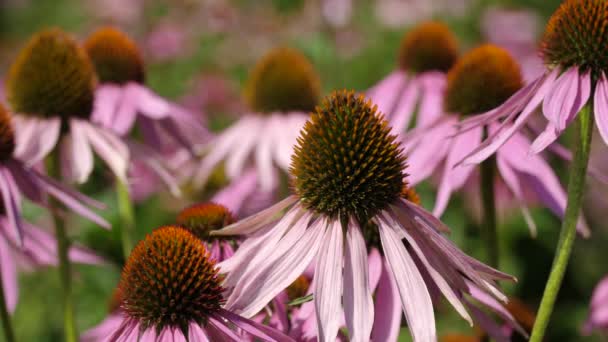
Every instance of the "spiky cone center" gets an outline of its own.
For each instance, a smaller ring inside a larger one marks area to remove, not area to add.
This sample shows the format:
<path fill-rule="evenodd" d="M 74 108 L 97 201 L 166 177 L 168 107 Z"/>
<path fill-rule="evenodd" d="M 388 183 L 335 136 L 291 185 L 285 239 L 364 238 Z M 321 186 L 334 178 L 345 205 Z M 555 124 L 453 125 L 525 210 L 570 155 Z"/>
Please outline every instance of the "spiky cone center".
<path fill-rule="evenodd" d="M 186 208 L 179 213 L 176 220 L 177 225 L 182 227 L 189 231 L 201 240 L 208 240 L 212 237 L 209 235 L 211 231 L 220 229 L 235 222 L 235 220 L 229 209 L 222 205 L 210 202 L 197 204 Z"/>
<path fill-rule="evenodd" d="M 438 22 L 427 22 L 419 25 L 405 35 L 400 46 L 399 55 L 399 64 L 402 69 L 409 72 L 420 73 L 428 71 L 434 71 L 447 72 L 457 60 L 459 52 L 458 44 L 456 38 L 447 26 Z"/>
<path fill-rule="evenodd" d="M 7 82 L 7 95 L 14 111 L 21 114 L 26 114 L 44 117 L 60 117 L 65 120 L 73 117 L 88 118 L 92 110 L 96 78 L 93 67 L 86 53 L 70 35 L 58 29 L 48 29 L 35 34 L 21 51 L 9 71 Z"/>
<path fill-rule="evenodd" d="M 382 115 L 377 112 L 377 107 L 352 91 L 338 91 L 325 98 L 322 104 L 316 108 L 302 130 L 292 157 L 291 170 L 295 191 L 304 205 L 320 214 L 335 218 L 345 219 L 355 217 L 364 222 L 389 205 L 399 197 L 404 184 L 405 159 L 395 136 L 390 134 L 390 127 Z"/>
<path fill-rule="evenodd" d="M 311 284 L 309 279 L 305 275 L 301 275 L 289 286 L 288 286 L 286 290 L 288 298 L 291 301 L 304 297 L 308 292 L 309 288 Z"/>
<path fill-rule="evenodd" d="M 557 66 L 564 68 L 576 66 L 585 71 L 591 71 L 596 78 L 603 72 L 608 73 L 608 2 L 604 0 L 565 0 L 552 15 L 546 27 L 541 46 L 541 51 L 545 61 L 550 67 Z"/>
<path fill-rule="evenodd" d="M 14 130 L 12 124 L 11 116 L 4 106 L 0 103 L 0 161 L 4 161 L 9 159 L 12 157 L 15 147 L 15 135 Z"/>
<path fill-rule="evenodd" d="M 143 240 L 139 242 L 130 255 L 123 270 L 119 286 L 123 298 L 122 309 L 128 317 L 136 319 L 144 330 L 154 328 L 158 331 L 168 327 L 178 328 L 187 333 L 187 328 L 191 323 L 206 324 L 209 315 L 220 309 L 223 303 L 221 280 L 214 262 L 200 240 L 183 228 L 171 226 L 157 228 Z"/>
<path fill-rule="evenodd" d="M 98 30 L 88 37 L 84 44 L 85 49 L 93 62 L 99 81 L 103 83 L 110 83 L 123 84 L 131 82 L 143 83 L 145 78 L 144 63 L 140 52 L 135 42 L 123 32 L 111 27 L 106 27 Z"/>
<path fill-rule="evenodd" d="M 255 111 L 263 113 L 298 111 L 308 112 L 313 110 L 319 101 L 320 93 L 320 80 L 311 62 L 299 51 L 289 48 L 277 48 L 266 55 L 256 64 L 251 73 L 245 89 L 246 98 L 250 107 Z"/>
<path fill-rule="evenodd" d="M 519 66 L 507 51 L 496 46 L 487 44 L 476 48 L 461 57 L 447 74 L 447 85 L 444 104 L 446 111 L 466 115 L 482 113 L 497 107 L 523 86 L 523 82 Z"/>

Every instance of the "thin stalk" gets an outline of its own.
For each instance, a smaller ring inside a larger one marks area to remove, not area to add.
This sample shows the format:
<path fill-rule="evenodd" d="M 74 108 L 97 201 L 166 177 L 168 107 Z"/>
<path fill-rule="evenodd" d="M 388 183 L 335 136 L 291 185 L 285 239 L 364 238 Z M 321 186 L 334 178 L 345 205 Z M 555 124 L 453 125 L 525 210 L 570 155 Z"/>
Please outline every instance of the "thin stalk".
<path fill-rule="evenodd" d="M 71 243 L 67 234 L 65 223 L 65 217 L 61 215 L 62 205 L 56 201 L 51 199 L 50 203 L 55 229 L 55 235 L 57 242 L 57 250 L 59 262 L 59 272 L 63 299 L 65 340 L 68 342 L 78 342 L 78 334 L 75 319 L 74 302 L 72 290 L 71 269 L 71 265 L 68 254 Z M 61 176 L 58 150 L 49 155 L 47 162 L 47 170 L 50 176 L 59 180 Z"/>
<path fill-rule="evenodd" d="M 496 164 L 495 157 L 491 157 L 480 164 L 481 190 L 481 194 L 483 214 L 482 221 L 481 233 L 485 246 L 487 254 L 487 261 L 489 265 L 496 268 L 499 263 L 499 251 L 497 225 L 497 218 L 495 200 L 495 188 L 494 183 Z M 484 129 L 485 133 L 487 133 L 487 129 Z"/>
<path fill-rule="evenodd" d="M 5 339 L 8 342 L 14 342 L 15 340 L 14 333 L 11 321 L 11 318 L 9 313 L 4 295 L 4 292 L 2 288 L 0 288 L 0 319 L 2 323 Z M 4 284 L 3 283 L 2 275 L 0 271 L 0 284 Z"/>
<path fill-rule="evenodd" d="M 133 240 L 132 236 L 135 226 L 135 217 L 134 210 L 129 190 L 128 185 L 118 179 L 117 179 L 115 183 L 118 205 L 118 209 L 120 220 L 120 225 L 121 241 L 125 260 L 129 257 L 133 244 Z"/>
<path fill-rule="evenodd" d="M 568 186 L 568 202 L 552 267 L 543 295 L 535 324 L 533 328 L 530 340 L 532 342 L 539 342 L 543 340 L 554 306 L 568 263 L 576 236 L 576 228 L 581 208 L 590 149 L 593 126 L 593 116 L 591 112 L 592 104 L 588 104 L 578 115 L 576 127 L 579 132 L 576 143 L 572 164 L 570 170 Z"/>

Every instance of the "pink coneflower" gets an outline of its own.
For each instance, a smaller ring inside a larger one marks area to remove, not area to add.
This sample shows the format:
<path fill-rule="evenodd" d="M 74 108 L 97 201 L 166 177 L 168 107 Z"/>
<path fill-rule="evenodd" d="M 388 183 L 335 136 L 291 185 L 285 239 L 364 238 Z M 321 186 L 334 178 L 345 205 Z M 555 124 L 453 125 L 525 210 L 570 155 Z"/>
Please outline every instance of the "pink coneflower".
<path fill-rule="evenodd" d="M 7 82 L 8 98 L 13 110 L 16 114 L 14 120 L 16 135 L 16 144 L 15 155 L 20 159 L 25 160 L 31 165 L 38 163 L 56 148 L 61 148 L 61 166 L 63 174 L 67 179 L 82 183 L 87 180 L 93 168 L 93 150 L 120 179 L 125 179 L 129 157 L 128 147 L 111 132 L 89 121 L 89 117 L 92 112 L 95 82 L 94 70 L 86 54 L 72 37 L 58 29 L 49 29 L 36 34 L 20 53 L 10 70 Z"/>
<path fill-rule="evenodd" d="M 185 149 L 192 149 L 209 138 L 208 132 L 193 114 L 155 94 L 152 90 L 145 86 L 145 73 L 143 60 L 137 46 L 126 34 L 111 27 L 105 27 L 96 31 L 85 41 L 84 46 L 94 65 L 101 84 L 97 88 L 95 98 L 95 106 L 91 119 L 102 126 L 110 129 L 122 137 L 131 132 L 136 123 L 145 142 L 161 152 L 167 140 Z"/>
<path fill-rule="evenodd" d="M 207 250 L 194 235 L 182 228 L 167 226 L 155 230 L 135 247 L 124 267 L 119 285 L 119 290 L 122 298 L 121 309 L 123 319 L 121 324 L 108 339 L 112 341 L 132 341 L 138 339 L 142 341 L 222 341 L 227 340 L 238 341 L 248 338 L 255 338 L 265 341 L 293 341 L 292 339 L 273 329 L 242 317 L 225 308 L 223 296 L 224 289 L 214 261 Z"/>
<path fill-rule="evenodd" d="M 428 22 L 420 25 L 405 35 L 402 42 L 399 53 L 399 69 L 390 74 L 366 93 L 369 98 L 376 103 L 380 112 L 385 113 L 396 134 L 402 133 L 407 127 L 417 111 L 417 127 L 425 126 L 434 121 L 441 113 L 441 108 L 446 79 L 446 73 L 458 58 L 458 46 L 455 38 L 448 28 L 444 24 L 436 22 Z"/>
<path fill-rule="evenodd" d="M 351 92 L 339 91 L 330 96 L 317 108 L 301 132 L 292 160 L 290 171 L 295 193 L 272 207 L 211 234 L 218 235 L 242 234 L 248 236 L 232 258 L 220 264 L 221 272 L 228 272 L 225 285 L 232 290 L 226 304 L 247 318 L 255 315 L 285 288 L 296 280 L 315 259 L 313 291 L 319 341 L 333 341 L 337 336 L 343 309 L 350 338 L 355 341 L 367 341 L 371 336 L 375 313 L 369 281 L 368 257 L 365 235 L 376 235 L 385 258 L 389 277 L 398 289 L 401 306 L 415 341 L 432 341 L 436 340 L 435 321 L 429 287 L 437 287 L 462 316 L 469 319 L 469 315 L 457 293 L 470 293 L 464 280 L 469 280 L 485 292 L 504 299 L 494 281 L 501 279 L 514 279 L 465 255 L 441 235 L 449 229 L 431 214 L 405 198 L 405 158 L 387 123 L 372 104 Z M 403 243 L 412 245 L 409 252 Z"/>
<path fill-rule="evenodd" d="M 292 150 L 298 133 L 308 117 L 307 112 L 313 110 L 318 101 L 320 86 L 319 80 L 310 62 L 298 51 L 288 48 L 277 48 L 261 59 L 252 71 L 246 90 L 246 95 L 251 111 L 208 143 L 210 151 L 203 160 L 194 176 L 195 185 L 203 185 L 216 167 L 225 160 L 226 175 L 232 181 L 241 177 L 249 166 L 256 168 L 258 188 L 265 192 L 271 192 L 277 185 L 278 169 L 287 171 Z"/>
<path fill-rule="evenodd" d="M 583 333 L 588 335 L 597 330 L 597 331 L 608 332 L 608 277 L 604 277 L 597 285 L 593 292 L 589 309 L 589 316 L 583 327 Z"/>
<path fill-rule="evenodd" d="M 484 127 L 476 127 L 460 133 L 457 126 L 460 117 L 477 113 L 501 103 L 523 85 L 518 65 L 505 50 L 491 45 L 484 45 L 473 50 L 462 57 L 448 74 L 448 83 L 445 95 L 445 114 L 431 126 L 419 128 L 404 137 L 405 150 L 411 153 L 409 157 L 411 175 L 410 180 L 412 184 L 416 184 L 440 170 L 441 174 L 437 198 L 433 212 L 437 216 L 441 216 L 445 209 L 453 192 L 463 188 L 475 171 L 475 166 L 459 164 L 463 157 L 481 143 L 484 135 Z M 531 143 L 526 136 L 518 132 L 496 155 L 496 168 L 498 174 L 520 206 L 530 230 L 534 235 L 536 227 L 528 210 L 524 194 L 526 189 L 531 189 L 536 195 L 541 203 L 551 210 L 556 216 L 563 217 L 566 205 L 566 194 L 550 165 L 541 156 L 528 154 Z M 494 123 L 485 128 L 489 135 L 502 127 L 498 123 Z M 585 237 L 590 233 L 582 219 L 578 229 Z"/>
<path fill-rule="evenodd" d="M 466 163 L 478 163 L 488 158 L 510 139 L 518 131 L 522 129 L 542 102 L 542 112 L 548 121 L 545 129 L 534 141 L 530 149 L 531 153 L 538 153 L 554 142 L 585 106 L 593 110 L 598 129 L 604 141 L 608 143 L 608 86 L 606 56 L 608 52 L 604 34 L 608 26 L 608 5 L 605 1 L 585 0 L 565 0 L 552 16 L 546 28 L 542 41 L 541 50 L 547 69 L 544 74 L 531 83 L 515 93 L 502 105 L 485 109 L 479 116 L 466 120 L 462 123 L 463 129 L 494 123 L 500 123 L 496 130 L 479 146 L 463 157 Z M 576 44 L 571 41 L 576 36 Z"/>
<path fill-rule="evenodd" d="M 34 169 L 24 165 L 24 162 L 14 157 L 16 147 L 15 136 L 10 115 L 0 104 L 0 190 L 2 201 L 3 214 L 6 218 L 5 224 L 10 227 L 12 232 L 20 245 L 25 244 L 23 240 L 26 235 L 25 228 L 26 224 L 23 220 L 21 211 L 22 197 L 24 196 L 34 203 L 43 206 L 48 206 L 48 195 L 57 200 L 76 213 L 108 229 L 110 224 L 87 207 L 102 209 L 104 205 L 77 192 L 41 174 Z"/>
<path fill-rule="evenodd" d="M 45 230 L 26 222 L 21 222 L 21 232 L 22 236 L 17 234 L 8 219 L 3 213 L 0 217 L 0 270 L 2 277 L 2 288 L 9 312 L 13 312 L 17 303 L 19 290 L 17 272 L 19 267 L 24 267 L 28 269 L 35 269 L 46 266 L 58 266 L 57 244 L 54 236 Z M 69 251 L 68 257 L 73 262 L 87 264 L 102 264 L 104 260 L 88 249 L 78 246 L 72 246 Z"/>

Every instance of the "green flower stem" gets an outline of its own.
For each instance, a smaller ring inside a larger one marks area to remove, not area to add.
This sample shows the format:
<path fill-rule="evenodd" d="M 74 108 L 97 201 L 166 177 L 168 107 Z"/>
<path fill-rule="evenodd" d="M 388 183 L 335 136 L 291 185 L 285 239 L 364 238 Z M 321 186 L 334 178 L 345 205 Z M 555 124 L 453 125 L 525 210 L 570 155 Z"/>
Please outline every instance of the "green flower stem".
<path fill-rule="evenodd" d="M 593 126 L 593 116 L 591 112 L 592 104 L 588 104 L 578 115 L 576 126 L 579 132 L 576 143 L 573 160 L 570 170 L 568 186 L 568 201 L 557 247 L 550 275 L 546 284 L 537 317 L 530 339 L 531 342 L 542 342 L 566 270 L 576 235 L 576 227 L 581 208 L 590 149 Z"/>
<path fill-rule="evenodd" d="M 494 267 L 498 267 L 499 259 L 499 252 L 497 226 L 497 219 L 495 201 L 494 179 L 495 175 L 495 158 L 491 157 L 480 164 L 481 182 L 481 193 L 483 212 L 482 227 L 481 231 L 487 253 L 487 261 L 490 266 Z"/>
<path fill-rule="evenodd" d="M 11 318 L 9 313 L 4 295 L 4 292 L 2 288 L 0 288 L 0 319 L 2 322 L 3 329 L 6 342 L 14 342 L 15 340 L 14 333 L 11 321 Z M 0 271 L 0 284 L 4 283 L 3 282 L 2 275 Z"/>
<path fill-rule="evenodd" d="M 50 203 L 55 229 L 55 236 L 57 243 L 57 250 L 59 262 L 59 272 L 63 299 L 65 340 L 68 342 L 78 342 L 78 334 L 75 319 L 74 302 L 72 290 L 71 270 L 71 266 L 68 254 L 71 243 L 67 235 L 65 223 L 65 218 L 62 214 L 63 210 L 62 205 L 55 200 L 51 199 Z M 47 162 L 47 170 L 50 176 L 56 179 L 60 179 L 61 177 L 59 153 L 58 150 L 49 155 Z"/>
<path fill-rule="evenodd" d="M 120 225 L 121 241 L 125 260 L 129 257 L 133 244 L 132 236 L 135 225 L 135 217 L 134 210 L 128 186 L 122 180 L 117 179 L 115 183 L 120 221 Z"/>

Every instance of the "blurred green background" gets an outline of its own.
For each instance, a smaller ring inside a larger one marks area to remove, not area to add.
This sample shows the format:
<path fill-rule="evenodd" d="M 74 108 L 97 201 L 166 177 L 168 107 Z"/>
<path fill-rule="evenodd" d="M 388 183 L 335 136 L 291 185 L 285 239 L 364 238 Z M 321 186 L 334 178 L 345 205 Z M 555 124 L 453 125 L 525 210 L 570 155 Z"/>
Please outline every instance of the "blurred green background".
<path fill-rule="evenodd" d="M 381 18 L 378 1 L 353 0 L 353 12 L 347 23 L 340 27 L 333 26 L 321 14 L 319 1 L 298 0 L 216 0 L 212 1 L 180 0 L 114 0 L 110 1 L 50 0 L 4 0 L 0 6 L 0 79 L 4 76 L 17 51 L 32 33 L 49 26 L 59 26 L 81 39 L 101 25 L 113 24 L 128 32 L 140 42 L 147 61 L 147 84 L 161 95 L 180 101 L 203 90 L 213 94 L 221 90 L 225 101 L 212 98 L 197 108 L 207 112 L 210 125 L 216 131 L 237 117 L 242 86 L 252 63 L 272 47 L 286 45 L 299 48 L 310 58 L 319 72 L 325 92 L 338 88 L 367 89 L 395 68 L 397 51 L 403 35 L 417 20 L 438 19 L 448 24 L 458 37 L 463 52 L 484 41 L 479 22 L 486 9 L 493 6 L 531 10 L 538 14 L 541 28 L 560 1 L 531 0 L 505 1 L 467 1 L 466 7 L 457 13 L 450 10 L 451 2 L 446 1 L 435 11 L 404 20 Z M 591 180 L 585 210 L 593 232 L 591 239 L 577 241 L 566 277 L 548 333 L 547 341 L 600 341 L 600 336 L 582 337 L 579 330 L 585 318 L 592 289 L 602 276 L 608 274 L 608 231 L 605 217 L 606 187 Z M 501 270 L 516 276 L 519 283 L 504 285 L 508 294 L 522 300 L 534 312 L 538 305 L 556 246 L 560 222 L 545 209 L 534 209 L 533 213 L 539 229 L 537 238 L 532 238 L 517 210 L 503 217 L 500 226 Z M 96 250 L 107 258 L 109 264 L 102 266 L 77 266 L 75 280 L 78 326 L 82 332 L 105 318 L 111 294 L 118 281 L 122 260 L 118 238 L 114 232 L 104 231 L 84 221 L 75 220 L 71 232 L 75 240 Z M 19 341 L 58 341 L 62 338 L 58 275 L 54 268 L 22 273 L 20 280 L 20 301 L 13 320 Z M 451 239 L 466 252 L 483 260 L 485 253 L 479 237 L 477 224 L 470 214 L 464 198 L 456 195 L 443 219 L 452 229 Z M 155 227 L 172 222 L 176 210 L 192 201 L 188 198 L 176 201 L 164 193 L 137 204 L 137 227 L 140 238 Z M 99 172 L 94 181 L 81 189 L 108 204 L 109 208 L 104 214 L 113 224 L 117 222 L 115 196 L 103 173 Z M 436 308 L 439 336 L 455 333 L 474 335 L 474 331 L 445 304 Z M 173 54 L 166 56 L 156 51 L 151 40 L 154 33 L 163 28 L 173 29 L 182 35 Z M 429 183 L 418 188 L 426 208 L 432 208 L 434 189 Z M 48 221 L 38 208 L 27 207 L 27 216 L 49 228 Z M 559 161 L 553 161 L 563 181 L 567 175 L 567 165 Z M 400 340 L 411 340 L 405 327 Z M 198 198 L 206 198 L 207 194 L 193 194 Z"/>

